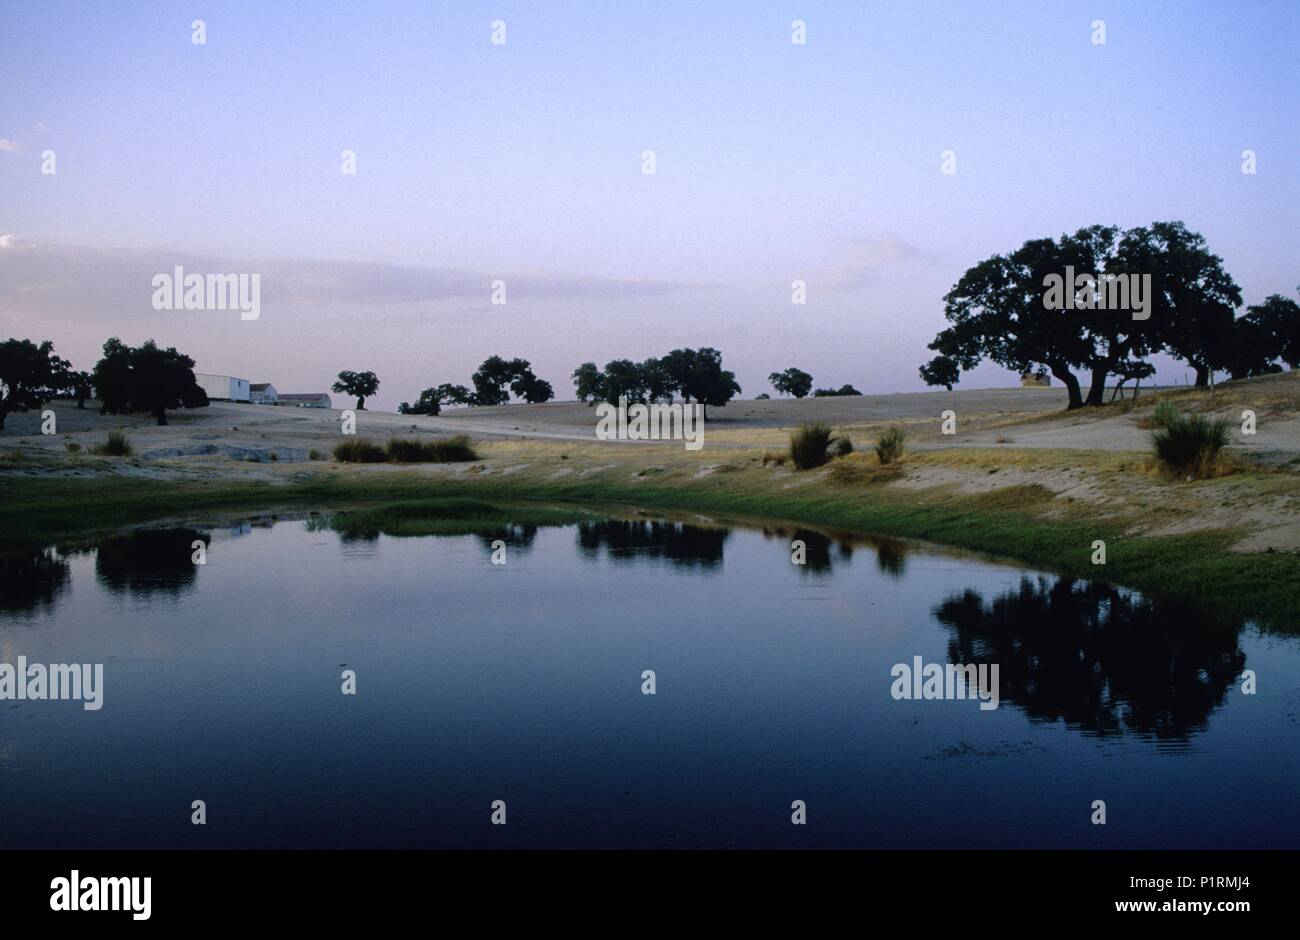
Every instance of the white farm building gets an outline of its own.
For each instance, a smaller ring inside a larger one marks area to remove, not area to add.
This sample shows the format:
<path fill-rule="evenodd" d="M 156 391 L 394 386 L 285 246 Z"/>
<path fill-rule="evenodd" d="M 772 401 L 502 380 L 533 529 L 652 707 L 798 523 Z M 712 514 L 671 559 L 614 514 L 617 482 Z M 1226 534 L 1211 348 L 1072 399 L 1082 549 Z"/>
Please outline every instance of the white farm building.
<path fill-rule="evenodd" d="M 250 380 L 227 375 L 203 373 L 195 373 L 196 382 L 205 392 L 210 400 L 224 400 L 240 402 L 250 402 Z"/>
<path fill-rule="evenodd" d="M 278 403 L 278 394 L 276 388 L 270 383 L 253 383 L 250 387 L 250 399 L 252 403 L 259 404 L 269 404 L 273 405 Z"/>
<path fill-rule="evenodd" d="M 330 396 L 324 393 L 283 393 L 278 396 L 278 404 L 292 406 L 331 409 L 333 404 Z"/>

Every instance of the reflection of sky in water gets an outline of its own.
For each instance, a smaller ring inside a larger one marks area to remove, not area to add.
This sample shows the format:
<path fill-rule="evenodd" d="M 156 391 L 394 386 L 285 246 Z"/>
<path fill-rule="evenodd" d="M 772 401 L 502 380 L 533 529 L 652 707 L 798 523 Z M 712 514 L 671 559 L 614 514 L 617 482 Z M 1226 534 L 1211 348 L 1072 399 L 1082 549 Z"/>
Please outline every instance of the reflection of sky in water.
<path fill-rule="evenodd" d="M 0 658 L 8 662 L 105 662 L 104 709 L 86 714 L 76 702 L 0 702 L 0 846 L 471 846 L 484 845 L 591 846 L 1167 847 L 1297 846 L 1300 814 L 1291 795 L 1300 761 L 1294 744 L 1300 703 L 1300 643 L 1208 620 L 1188 606 L 1147 604 L 1136 594 L 888 543 L 844 545 L 807 530 L 702 529 L 635 519 L 561 528 L 503 527 L 475 536 L 349 540 L 293 522 L 135 534 L 83 552 L 7 561 L 1 567 Z M 982 713 L 975 702 L 893 701 L 889 667 L 917 656 L 928 662 L 999 662 L 1002 707 Z M 499 797 L 511 805 L 508 829 L 488 833 L 487 806 Z M 191 800 L 207 799 L 211 824 L 199 833 L 187 823 Z M 791 800 L 808 801 L 810 826 L 789 826 Z M 1245 667 L 1259 673 L 1259 695 L 1242 696 L 1238 678 Z M 1109 825 L 1088 825 L 1092 799 L 1107 800 Z M 359 696 L 340 695 L 341 669 L 357 670 Z M 188 565 L 193 538 L 207 539 L 207 566 Z M 805 541 L 808 565 L 790 564 L 790 539 Z M 640 695 L 642 670 L 657 671 L 657 696 Z M 508 544 L 507 565 L 489 564 L 494 538 Z"/>

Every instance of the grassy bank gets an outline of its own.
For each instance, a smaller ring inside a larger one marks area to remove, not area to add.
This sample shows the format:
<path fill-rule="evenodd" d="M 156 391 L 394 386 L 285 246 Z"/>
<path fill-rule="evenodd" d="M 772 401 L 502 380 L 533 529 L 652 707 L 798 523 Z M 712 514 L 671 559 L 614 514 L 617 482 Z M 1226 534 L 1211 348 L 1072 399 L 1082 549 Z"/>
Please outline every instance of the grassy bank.
<path fill-rule="evenodd" d="M 277 483 L 224 480 L 161 482 L 114 476 L 75 478 L 8 476 L 3 481 L 7 496 L 0 508 L 0 539 L 8 548 L 162 519 L 194 519 L 210 514 L 281 509 L 345 509 L 340 531 L 410 534 L 474 530 L 517 522 L 561 523 L 614 506 L 799 523 L 875 535 L 915 539 L 992 554 L 1041 569 L 1125 585 L 1155 596 L 1185 598 L 1223 614 L 1252 619 L 1289 633 L 1300 629 L 1295 610 L 1300 591 L 1300 556 L 1293 552 L 1232 552 L 1241 532 L 1225 529 L 1156 536 L 1131 535 L 1145 513 L 1157 518 L 1163 507 L 1136 502 L 1125 511 L 1100 514 L 1092 507 L 1059 497 L 1036 484 L 1012 485 L 972 494 L 947 485 L 916 489 L 891 485 L 902 471 L 852 459 L 837 461 L 824 474 L 775 474 L 750 455 L 700 473 L 699 464 L 668 457 L 662 467 L 640 458 L 634 465 L 571 461 L 566 456 L 514 467 L 520 472 L 370 473 L 359 470 L 310 472 Z M 1093 541 L 1106 541 L 1107 565 L 1092 565 Z M 1263 487 L 1287 482 L 1261 478 Z M 1010 454 L 997 455 L 1005 469 Z"/>

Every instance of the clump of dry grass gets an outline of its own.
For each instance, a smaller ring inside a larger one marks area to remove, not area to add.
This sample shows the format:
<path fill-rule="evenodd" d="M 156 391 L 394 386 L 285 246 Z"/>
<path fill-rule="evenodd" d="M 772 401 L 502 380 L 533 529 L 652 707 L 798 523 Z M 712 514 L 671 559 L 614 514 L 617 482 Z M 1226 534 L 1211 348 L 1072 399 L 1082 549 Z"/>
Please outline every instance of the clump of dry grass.
<path fill-rule="evenodd" d="M 790 436 L 789 452 L 790 458 L 795 467 L 800 470 L 814 469 L 828 462 L 828 452 L 834 439 L 832 427 L 824 422 L 805 422 L 792 432 Z"/>
<path fill-rule="evenodd" d="M 903 431 L 896 427 L 892 427 L 881 434 L 875 446 L 876 455 L 882 465 L 894 463 L 903 456 L 905 435 Z"/>
<path fill-rule="evenodd" d="M 1157 461 L 1172 472 L 1202 479 L 1220 475 L 1220 451 L 1232 441 L 1232 422 L 1225 417 L 1209 418 L 1202 415 L 1177 416 L 1168 423 L 1152 432 L 1152 444 Z"/>
<path fill-rule="evenodd" d="M 113 430 L 108 433 L 106 440 L 101 444 L 93 446 L 91 450 L 94 454 L 104 456 L 132 456 L 133 448 L 126 434 L 119 430 Z"/>

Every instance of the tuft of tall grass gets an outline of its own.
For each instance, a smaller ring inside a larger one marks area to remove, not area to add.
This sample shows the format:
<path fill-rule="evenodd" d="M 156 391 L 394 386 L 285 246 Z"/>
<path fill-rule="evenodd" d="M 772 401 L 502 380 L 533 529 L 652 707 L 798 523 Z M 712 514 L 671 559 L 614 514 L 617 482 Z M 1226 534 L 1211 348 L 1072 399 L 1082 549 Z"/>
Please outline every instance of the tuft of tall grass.
<path fill-rule="evenodd" d="M 109 432 L 104 443 L 92 447 L 92 453 L 103 456 L 129 456 L 133 455 L 133 449 L 128 438 L 125 433 L 119 430 L 114 430 Z"/>
<path fill-rule="evenodd" d="M 1181 415 L 1177 407 L 1168 398 L 1158 401 L 1151 415 L 1151 424 L 1157 428 L 1168 428 L 1179 420 Z"/>
<path fill-rule="evenodd" d="M 824 465 L 828 460 L 828 450 L 834 437 L 832 428 L 824 422 L 806 422 L 791 433 L 789 449 L 790 458 L 795 467 L 801 470 L 811 469 Z"/>
<path fill-rule="evenodd" d="M 366 438 L 353 438 L 341 442 L 335 446 L 333 453 L 336 460 L 343 462 L 368 463 L 374 463 L 385 462 L 388 458 L 385 450 Z"/>
<path fill-rule="evenodd" d="M 1202 415 L 1180 416 L 1167 426 L 1152 430 L 1151 439 L 1157 460 L 1168 469 L 1202 478 L 1213 475 L 1217 465 L 1219 452 L 1232 441 L 1232 422 L 1227 418 L 1207 418 Z"/>
<path fill-rule="evenodd" d="M 904 451 L 904 444 L 905 436 L 903 431 L 896 427 L 891 427 L 880 436 L 875 446 L 876 455 L 882 465 L 890 464 L 900 459 Z"/>
<path fill-rule="evenodd" d="M 465 462 L 477 460 L 477 455 L 470 445 L 469 438 L 461 434 L 444 440 L 424 441 L 410 439 L 390 438 L 386 446 L 387 460 L 398 463 L 449 462 Z"/>
<path fill-rule="evenodd" d="M 846 435 L 842 435 L 835 439 L 834 448 L 835 456 L 843 457 L 853 453 L 854 449 L 852 442 Z"/>

